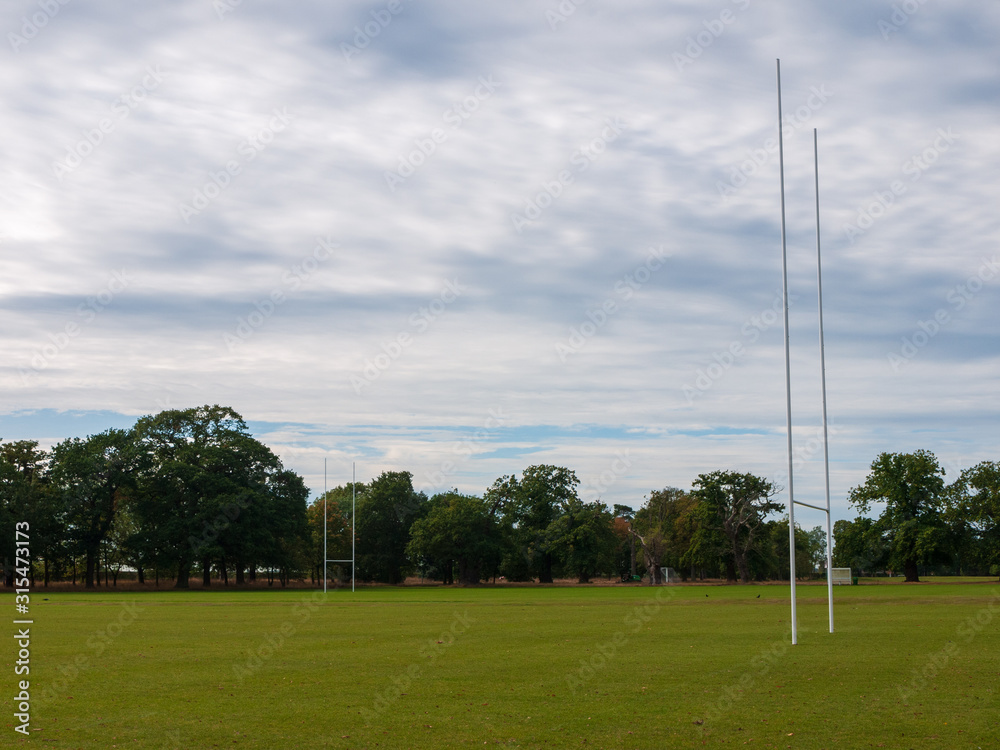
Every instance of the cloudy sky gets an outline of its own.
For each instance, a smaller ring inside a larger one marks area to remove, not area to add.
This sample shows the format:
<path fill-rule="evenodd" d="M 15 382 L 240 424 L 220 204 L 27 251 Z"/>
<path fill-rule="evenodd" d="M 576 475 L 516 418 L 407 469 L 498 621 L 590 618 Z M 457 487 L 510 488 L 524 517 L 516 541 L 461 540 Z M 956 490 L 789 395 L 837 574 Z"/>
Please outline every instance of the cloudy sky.
<path fill-rule="evenodd" d="M 189 0 L 167 3 L 4 0 L 0 172 L 1 437 L 52 442 L 133 423 L 140 415 L 204 404 L 228 404 L 317 491 L 327 457 L 330 486 L 388 470 L 410 470 L 420 489 L 481 492 L 498 477 L 541 462 L 575 469 L 585 497 L 638 507 L 651 489 L 689 486 L 699 473 L 722 468 L 755 472 L 787 486 L 775 59 L 782 63 L 797 500 L 823 503 L 812 130 L 818 128 L 832 486 L 835 518 L 852 517 L 845 498 L 880 451 L 932 450 L 949 472 L 1000 457 L 998 374 L 1000 107 L 1000 5 L 967 0 L 802 2 L 591 0 L 257 2 L 252 0 Z M 803 525 L 819 524 L 821 515 L 800 509 Z"/>

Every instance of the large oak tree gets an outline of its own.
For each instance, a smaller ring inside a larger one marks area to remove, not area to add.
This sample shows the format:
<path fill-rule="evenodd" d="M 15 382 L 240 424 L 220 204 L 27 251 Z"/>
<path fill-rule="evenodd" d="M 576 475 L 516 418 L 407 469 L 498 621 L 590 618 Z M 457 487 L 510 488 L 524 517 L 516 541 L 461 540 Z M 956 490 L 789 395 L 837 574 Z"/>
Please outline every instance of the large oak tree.
<path fill-rule="evenodd" d="M 849 496 L 850 503 L 861 513 L 869 513 L 874 505 L 884 505 L 883 509 L 872 529 L 887 544 L 889 556 L 888 563 L 893 569 L 903 570 L 906 582 L 919 582 L 918 565 L 935 562 L 946 548 L 948 532 L 942 517 L 944 481 L 944 471 L 933 454 L 923 449 L 912 453 L 881 453 L 873 462 L 865 483 L 852 489 Z"/>

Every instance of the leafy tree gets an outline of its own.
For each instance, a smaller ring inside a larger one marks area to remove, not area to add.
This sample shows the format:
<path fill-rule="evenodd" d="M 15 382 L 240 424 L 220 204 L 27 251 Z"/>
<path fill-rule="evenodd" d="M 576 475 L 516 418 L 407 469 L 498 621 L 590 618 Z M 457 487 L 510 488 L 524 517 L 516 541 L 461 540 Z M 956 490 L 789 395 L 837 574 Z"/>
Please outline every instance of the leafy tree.
<path fill-rule="evenodd" d="M 143 537 L 143 530 L 135 516 L 135 493 L 131 493 L 118 506 L 114 523 L 109 533 L 109 539 L 117 554 L 125 563 L 137 571 L 137 582 L 141 584 L 145 583 L 145 572 L 151 562 L 146 553 L 144 545 L 140 541 Z"/>
<path fill-rule="evenodd" d="M 46 472 L 48 457 L 45 451 L 39 450 L 37 441 L 22 440 L 0 443 L 0 536 L 0 561 L 2 559 L 5 585 L 11 588 L 14 584 L 15 538 L 15 523 L 28 522 L 33 554 L 36 558 L 40 554 L 44 557 L 47 583 L 49 561 L 55 552 L 60 549 L 62 528 L 59 522 L 57 507 L 52 503 L 46 480 Z"/>
<path fill-rule="evenodd" d="M 384 472 L 370 483 L 364 494 L 358 499 L 356 528 L 357 538 L 356 558 L 359 578 L 393 584 L 404 582 L 409 563 L 406 552 L 411 525 L 422 513 L 427 500 L 425 494 L 414 491 L 411 472 Z"/>
<path fill-rule="evenodd" d="M 296 518 L 280 518 L 281 501 L 268 502 L 269 491 L 283 492 L 280 479 L 278 486 L 269 487 L 268 482 L 283 470 L 275 454 L 251 436 L 242 417 L 231 408 L 214 405 L 181 410 L 170 410 L 140 419 L 134 429 L 144 458 L 139 477 L 139 497 L 135 509 L 140 525 L 147 530 L 147 550 L 156 552 L 156 563 L 169 562 L 177 570 L 176 588 L 188 588 L 193 566 L 199 561 L 207 583 L 213 559 L 232 560 L 237 568 L 237 583 L 241 583 L 243 570 L 265 558 L 273 560 L 277 554 L 274 538 L 285 531 L 285 521 L 304 524 L 304 497 L 295 509 Z"/>
<path fill-rule="evenodd" d="M 990 566 L 991 573 L 995 575 L 1000 571 L 1000 463 L 985 461 L 965 470 L 949 489 L 949 495 L 959 518 L 953 524 L 953 528 L 960 522 L 966 523 L 971 527 L 974 537 L 985 563 Z"/>
<path fill-rule="evenodd" d="M 550 525 L 549 536 L 552 540 L 552 549 L 556 552 L 565 568 L 577 576 L 580 583 L 589 583 L 591 578 L 612 568 L 616 538 L 612 526 L 614 518 L 605 505 L 599 501 L 584 503 L 575 496 L 564 502 L 561 513 Z"/>
<path fill-rule="evenodd" d="M 467 585 L 475 585 L 499 563 L 502 539 L 497 520 L 489 505 L 483 499 L 452 492 L 437 495 L 430 500 L 428 514 L 412 524 L 408 553 L 411 559 L 431 560 L 443 574 L 446 583 L 450 582 L 452 562 L 457 567 L 460 582 Z"/>
<path fill-rule="evenodd" d="M 555 560 L 554 542 L 550 533 L 550 526 L 560 515 L 565 504 L 577 498 L 578 479 L 572 470 L 550 465 L 534 465 L 525 469 L 520 480 L 513 476 L 506 476 L 498 479 L 485 495 L 488 504 L 501 508 L 512 530 L 513 542 L 525 557 L 530 571 L 542 583 L 553 583 L 553 568 Z"/>
<path fill-rule="evenodd" d="M 922 449 L 910 454 L 881 453 L 871 465 L 871 470 L 864 484 L 852 489 L 849 498 L 851 504 L 862 513 L 868 513 L 875 503 L 885 506 L 872 531 L 887 543 L 889 554 L 888 564 L 894 569 L 903 569 L 906 582 L 919 582 L 918 564 L 933 563 L 946 548 L 947 534 L 941 512 L 943 505 L 944 471 L 933 454 Z"/>
<path fill-rule="evenodd" d="M 728 580 L 735 580 L 737 570 L 742 584 L 750 581 L 750 556 L 760 542 L 765 519 L 771 513 L 781 509 L 781 505 L 770 500 L 777 493 L 771 482 L 754 475 L 729 471 L 717 471 L 697 476 L 692 494 L 698 502 L 698 525 L 693 536 L 692 550 L 700 551 L 702 556 L 719 555 L 724 563 Z"/>
<path fill-rule="evenodd" d="M 888 548 L 880 534 L 875 528 L 876 522 L 870 518 L 859 516 L 854 521 L 842 520 L 835 521 L 833 530 L 835 543 L 833 553 L 833 562 L 835 567 L 848 567 L 860 573 L 872 572 L 885 566 L 888 559 Z"/>
<path fill-rule="evenodd" d="M 642 508 L 637 512 L 633 525 L 634 535 L 639 541 L 642 548 L 646 567 L 653 575 L 654 583 L 662 583 L 662 567 L 676 567 L 683 571 L 687 568 L 685 556 L 691 548 L 696 526 L 695 510 L 698 504 L 693 496 L 679 489 L 670 487 L 651 492 Z"/>
<path fill-rule="evenodd" d="M 137 454 L 134 438 L 130 431 L 110 429 L 84 439 L 75 438 L 67 440 L 53 447 L 50 475 L 53 488 L 61 497 L 66 519 L 66 532 L 72 549 L 86 557 L 85 588 L 95 587 L 95 574 L 102 545 L 113 525 L 119 506 L 135 489 Z"/>
<path fill-rule="evenodd" d="M 751 554 L 758 572 L 757 578 L 788 580 L 790 576 L 788 520 L 787 516 L 767 524 L 770 545 L 769 549 L 758 549 Z M 808 531 L 804 530 L 796 524 L 795 535 L 795 561 L 797 578 L 816 577 L 817 568 L 825 562 L 825 533 L 820 526 Z"/>
<path fill-rule="evenodd" d="M 614 533 L 619 539 L 623 550 L 627 551 L 627 567 L 630 580 L 636 576 L 636 538 L 632 533 L 635 511 L 631 507 L 619 504 L 615 504 L 613 508 L 615 516 Z M 620 572 L 624 573 L 626 567 L 622 564 Z"/>
<path fill-rule="evenodd" d="M 310 560 L 306 550 L 308 531 L 306 511 L 309 492 L 302 477 L 287 469 L 280 469 L 266 475 L 264 492 L 258 501 L 248 509 L 247 521 L 258 540 L 258 559 L 262 564 L 278 571 L 281 584 L 286 586 L 293 573 L 301 573 L 309 567 Z"/>
<path fill-rule="evenodd" d="M 804 532 L 807 542 L 806 548 L 808 568 L 817 573 L 821 570 L 825 570 L 827 557 L 826 554 L 827 548 L 826 531 L 820 526 L 816 526 L 809 530 Z M 797 571 L 805 568 L 799 568 L 797 563 Z M 796 544 L 798 548 L 798 540 Z"/>

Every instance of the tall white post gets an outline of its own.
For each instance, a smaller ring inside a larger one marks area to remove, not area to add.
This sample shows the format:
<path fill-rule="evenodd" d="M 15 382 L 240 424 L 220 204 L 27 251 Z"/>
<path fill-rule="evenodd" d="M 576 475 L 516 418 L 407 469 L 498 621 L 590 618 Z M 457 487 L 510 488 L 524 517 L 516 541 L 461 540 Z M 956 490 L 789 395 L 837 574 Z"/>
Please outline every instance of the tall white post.
<path fill-rule="evenodd" d="M 822 413 L 824 453 L 827 528 L 827 573 L 829 620 L 829 632 L 834 633 L 833 591 L 832 576 L 832 549 L 833 543 L 832 530 L 828 437 L 827 405 L 825 367 L 825 347 L 823 315 L 821 247 L 818 165 L 818 131 L 814 127 L 814 164 L 816 207 L 816 231 L 819 327 L 819 338 L 821 362 Z"/>
<path fill-rule="evenodd" d="M 323 547 L 324 551 L 323 578 L 324 581 L 323 586 L 324 593 L 327 593 L 327 560 L 328 556 L 327 551 L 327 459 L 324 457 L 324 517 L 323 521 L 324 543 Z"/>
<path fill-rule="evenodd" d="M 791 645 L 797 644 L 795 545 L 792 437 L 792 419 L 790 381 L 790 350 L 786 234 L 784 173 L 783 168 L 783 147 L 780 66 L 780 58 L 777 62 L 778 126 L 781 222 L 784 340 L 786 396 L 786 419 L 788 470 L 788 500 L 787 504 L 789 520 L 789 543 L 791 618 Z"/>
<path fill-rule="evenodd" d="M 352 461 L 352 594 L 355 590 L 356 566 L 355 543 L 356 536 L 355 533 L 356 509 L 356 463 Z"/>

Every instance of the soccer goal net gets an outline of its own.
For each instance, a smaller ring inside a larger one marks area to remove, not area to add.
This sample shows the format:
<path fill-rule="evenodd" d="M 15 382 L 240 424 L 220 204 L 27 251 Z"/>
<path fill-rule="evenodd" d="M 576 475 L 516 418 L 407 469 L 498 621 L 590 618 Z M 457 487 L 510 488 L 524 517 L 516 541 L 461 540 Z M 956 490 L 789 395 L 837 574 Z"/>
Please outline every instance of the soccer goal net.
<path fill-rule="evenodd" d="M 852 585 L 852 568 L 831 568 L 831 578 L 832 584 L 839 585 Z"/>
<path fill-rule="evenodd" d="M 662 578 L 662 582 L 664 585 L 668 584 L 672 584 L 680 582 L 680 578 L 673 568 L 665 567 L 661 567 Z"/>

